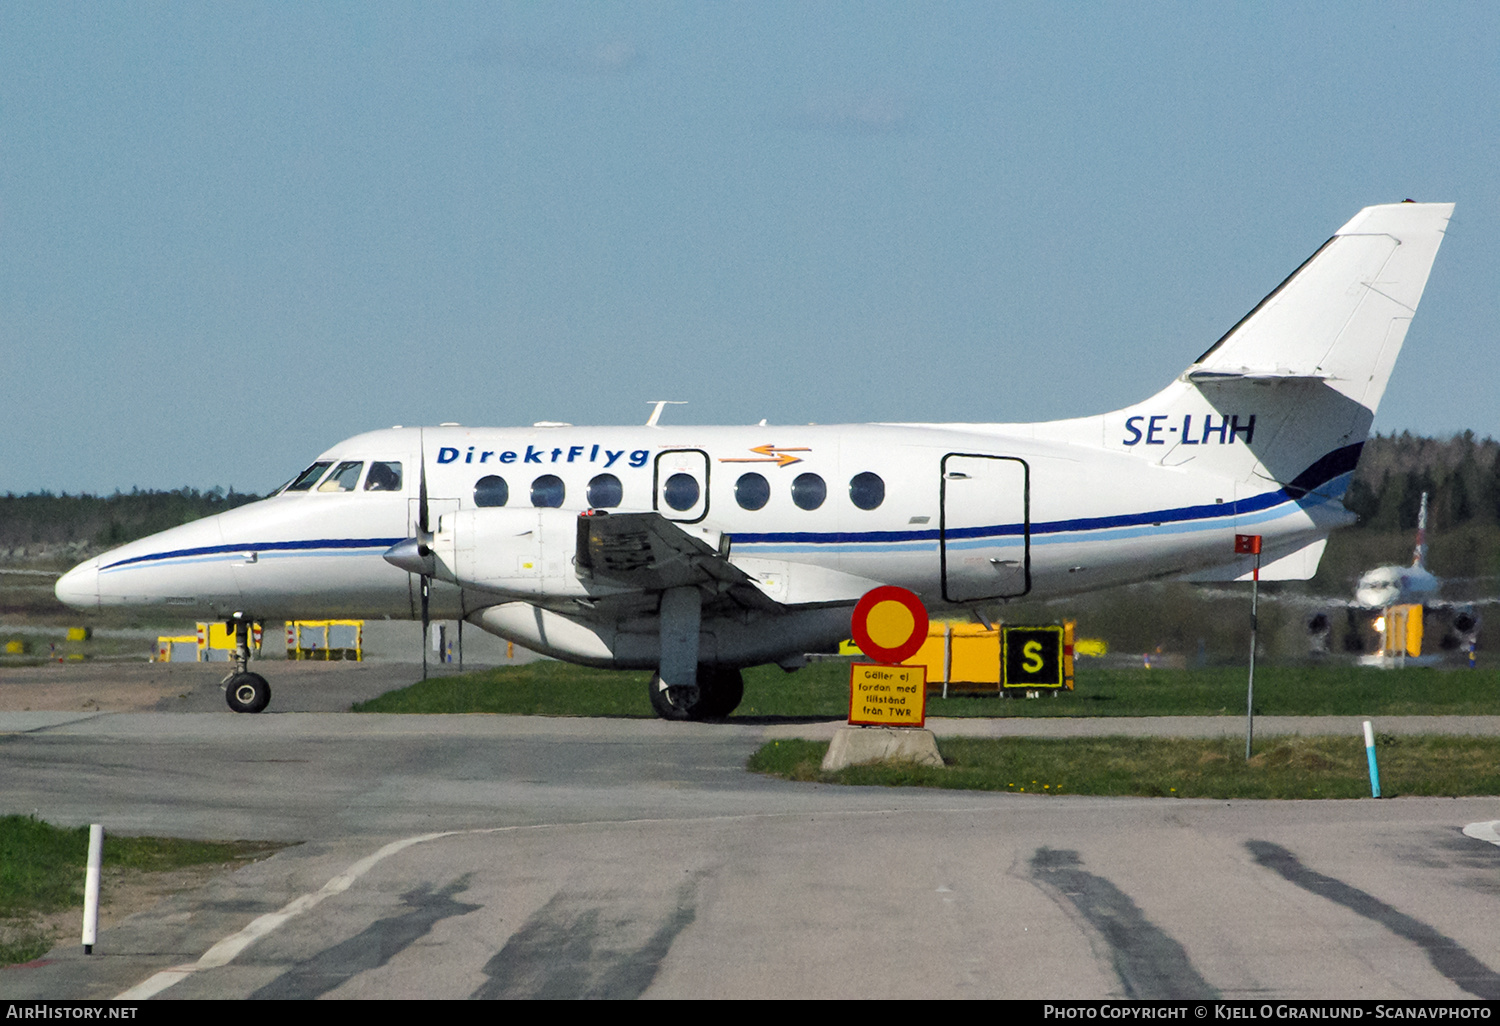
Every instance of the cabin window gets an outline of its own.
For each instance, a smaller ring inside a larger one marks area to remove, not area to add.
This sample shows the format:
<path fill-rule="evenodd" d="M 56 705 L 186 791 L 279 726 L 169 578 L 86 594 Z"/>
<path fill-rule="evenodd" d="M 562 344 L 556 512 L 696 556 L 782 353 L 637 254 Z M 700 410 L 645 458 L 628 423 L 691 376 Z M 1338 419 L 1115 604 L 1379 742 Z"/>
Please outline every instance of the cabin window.
<path fill-rule="evenodd" d="M 364 487 L 365 491 L 389 491 L 398 492 L 402 490 L 402 466 L 400 462 L 380 461 L 372 462 Z"/>
<path fill-rule="evenodd" d="M 475 505 L 479 507 L 502 507 L 506 505 L 509 497 L 508 484 L 502 477 L 492 475 L 481 478 L 475 485 L 473 496 Z"/>
<path fill-rule="evenodd" d="M 303 471 L 291 484 L 287 486 L 286 491 L 309 491 L 331 465 L 331 461 L 320 461 L 313 464 Z"/>
<path fill-rule="evenodd" d="M 792 484 L 792 497 L 795 504 L 805 510 L 813 510 L 818 508 L 824 503 L 827 493 L 826 483 L 819 475 L 812 473 L 805 473 L 798 476 Z"/>
<path fill-rule="evenodd" d="M 587 498 L 590 507 L 598 509 L 618 507 L 622 503 L 623 493 L 622 483 L 615 475 L 606 473 L 595 476 L 587 486 Z"/>
<path fill-rule="evenodd" d="M 770 496 L 770 487 L 766 478 L 759 473 L 749 472 L 740 476 L 736 482 L 734 492 L 737 503 L 746 510 L 759 510 L 765 506 Z"/>
<path fill-rule="evenodd" d="M 347 492 L 355 490 L 363 467 L 363 461 L 347 461 L 339 464 L 335 469 L 318 487 L 318 492 Z"/>
<path fill-rule="evenodd" d="M 668 478 L 662 490 L 663 498 L 671 509 L 680 512 L 693 508 L 698 502 L 701 492 L 699 484 L 692 475 L 684 473 L 675 473 Z"/>
<path fill-rule="evenodd" d="M 562 480 L 557 476 L 548 474 L 540 476 L 533 481 L 530 493 L 532 505 L 536 507 L 551 508 L 561 507 L 565 497 L 565 486 Z"/>
<path fill-rule="evenodd" d="M 849 491 L 850 498 L 854 505 L 863 510 L 873 510 L 881 505 L 885 496 L 885 487 L 882 477 L 872 472 L 863 472 L 853 477 L 850 482 Z"/>

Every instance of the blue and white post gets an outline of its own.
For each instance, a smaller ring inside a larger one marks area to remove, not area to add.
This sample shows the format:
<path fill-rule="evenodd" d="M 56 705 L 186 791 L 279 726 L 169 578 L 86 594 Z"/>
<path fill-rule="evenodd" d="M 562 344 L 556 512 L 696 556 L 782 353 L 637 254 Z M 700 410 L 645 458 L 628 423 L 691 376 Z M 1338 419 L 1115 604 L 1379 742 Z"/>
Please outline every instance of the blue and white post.
<path fill-rule="evenodd" d="M 1363 727 L 1372 797 L 1377 798 L 1381 797 L 1379 778 L 1372 726 L 1370 720 L 1363 721 Z"/>

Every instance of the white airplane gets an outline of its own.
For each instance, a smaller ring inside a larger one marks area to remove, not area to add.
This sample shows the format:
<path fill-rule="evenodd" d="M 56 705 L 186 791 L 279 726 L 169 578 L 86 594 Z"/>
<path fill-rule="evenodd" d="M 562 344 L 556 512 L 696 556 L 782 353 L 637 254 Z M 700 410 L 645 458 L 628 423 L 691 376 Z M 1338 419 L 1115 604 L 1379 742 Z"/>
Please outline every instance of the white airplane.
<path fill-rule="evenodd" d="M 652 419 L 645 427 L 397 428 L 358 435 L 331 448 L 270 498 L 124 545 L 79 565 L 59 580 L 56 595 L 69 606 L 158 608 L 245 625 L 252 620 L 328 617 L 456 618 L 546 655 L 593 666 L 653 669 L 650 697 L 660 716 L 675 719 L 727 716 L 743 696 L 740 668 L 773 662 L 789 670 L 848 636 L 854 603 L 876 585 L 906 586 L 934 610 L 982 610 L 1021 596 L 1045 598 L 1151 579 L 1237 580 L 1248 576 L 1252 557 L 1234 555 L 1236 533 L 1263 536 L 1262 579 L 1306 579 L 1315 571 L 1329 531 L 1355 519 L 1340 504 L 1449 221 L 1453 205 L 1406 202 L 1363 209 L 1165 389 L 1140 404 L 1102 415 L 1036 424 L 872 424 L 837 426 L 666 427 Z M 243 644 L 225 691 L 231 708 L 258 712 L 269 700 L 269 685 L 247 668 Z"/>
<path fill-rule="evenodd" d="M 1439 589 L 1440 582 L 1426 567 L 1427 546 L 1426 541 L 1428 493 L 1422 492 L 1417 535 L 1411 565 L 1392 565 L 1376 568 L 1362 574 L 1355 587 L 1354 598 L 1357 606 L 1381 611 L 1392 605 L 1423 602 Z"/>
<path fill-rule="evenodd" d="M 1362 573 L 1356 584 L 1352 600 L 1339 603 L 1347 607 L 1347 627 L 1344 637 L 1344 650 L 1354 653 L 1367 651 L 1369 638 L 1368 630 L 1359 626 L 1361 619 L 1379 635 L 1384 633 L 1387 612 L 1392 606 L 1417 604 L 1422 606 L 1424 620 L 1439 649 L 1460 649 L 1470 653 L 1471 665 L 1482 622 L 1479 606 L 1495 603 L 1495 599 L 1448 601 L 1437 597 L 1444 583 L 1426 567 L 1427 551 L 1428 493 L 1422 492 L 1416 540 L 1410 564 L 1381 566 Z M 1333 634 L 1333 621 L 1326 612 L 1319 612 L 1308 621 L 1309 632 L 1327 648 Z M 1313 600 L 1327 606 L 1328 600 Z"/>

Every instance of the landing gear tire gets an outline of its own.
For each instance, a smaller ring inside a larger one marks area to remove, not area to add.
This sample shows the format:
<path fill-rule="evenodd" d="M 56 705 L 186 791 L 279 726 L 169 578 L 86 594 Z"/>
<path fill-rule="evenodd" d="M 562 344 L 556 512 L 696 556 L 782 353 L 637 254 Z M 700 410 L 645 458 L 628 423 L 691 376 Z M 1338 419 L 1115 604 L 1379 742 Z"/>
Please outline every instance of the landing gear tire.
<path fill-rule="evenodd" d="M 664 687 L 659 674 L 653 674 L 648 688 L 653 711 L 663 719 L 676 721 L 721 719 L 728 716 L 741 702 L 744 690 L 743 677 L 737 668 L 714 666 L 700 666 L 697 671 L 697 686 L 685 687 Z"/>
<path fill-rule="evenodd" d="M 702 689 L 697 686 L 668 686 L 663 683 L 658 672 L 653 674 L 648 686 L 652 708 L 661 719 L 679 721 L 699 718 L 697 711 L 702 699 Z"/>
<path fill-rule="evenodd" d="M 271 698 L 271 693 L 268 682 L 259 674 L 247 672 L 233 676 L 225 685 L 226 704 L 236 713 L 259 713 L 267 707 Z"/>
<path fill-rule="evenodd" d="M 713 666 L 701 666 L 697 672 L 701 694 L 696 712 L 699 719 L 721 719 L 730 715 L 738 706 L 743 699 L 744 689 L 743 677 L 739 669 L 731 667 Z"/>

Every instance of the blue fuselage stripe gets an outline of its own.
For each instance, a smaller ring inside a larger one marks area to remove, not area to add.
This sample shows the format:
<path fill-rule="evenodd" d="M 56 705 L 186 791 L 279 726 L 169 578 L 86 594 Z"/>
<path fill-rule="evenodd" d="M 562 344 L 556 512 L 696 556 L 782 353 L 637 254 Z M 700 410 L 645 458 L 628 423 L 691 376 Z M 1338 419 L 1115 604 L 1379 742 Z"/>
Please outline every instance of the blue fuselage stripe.
<path fill-rule="evenodd" d="M 250 552 L 263 553 L 281 552 L 307 554 L 307 550 L 324 550 L 337 551 L 378 549 L 384 551 L 405 538 L 371 539 L 319 539 L 315 540 L 263 542 L 200 547 L 148 554 L 125 559 L 100 568 L 103 571 L 140 563 L 182 559 L 189 557 L 231 556 Z"/>
<path fill-rule="evenodd" d="M 1315 505 L 1327 500 L 1320 496 L 1316 501 L 1296 501 L 1284 489 L 1232 502 L 1190 506 L 1142 513 L 1041 522 L 1028 525 L 1032 543 L 1046 543 L 1048 535 L 1084 533 L 1096 536 L 1098 532 L 1111 531 L 1114 538 L 1148 533 L 1165 525 L 1193 521 L 1222 521 L 1265 512 L 1290 502 L 1301 505 Z M 913 543 L 946 541 L 951 545 L 957 541 L 1023 536 L 1028 533 L 1025 523 L 918 531 L 733 533 L 735 544 L 776 545 L 804 545 L 855 544 L 872 551 L 890 551 Z M 1113 534 L 1123 528 L 1139 528 L 1144 530 Z"/>

